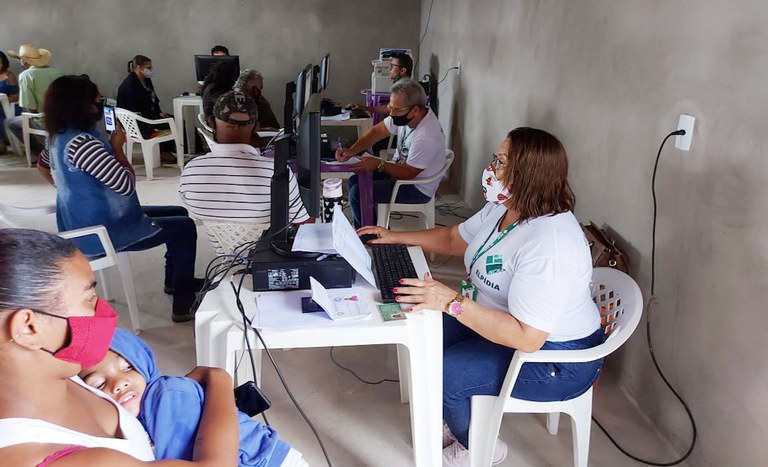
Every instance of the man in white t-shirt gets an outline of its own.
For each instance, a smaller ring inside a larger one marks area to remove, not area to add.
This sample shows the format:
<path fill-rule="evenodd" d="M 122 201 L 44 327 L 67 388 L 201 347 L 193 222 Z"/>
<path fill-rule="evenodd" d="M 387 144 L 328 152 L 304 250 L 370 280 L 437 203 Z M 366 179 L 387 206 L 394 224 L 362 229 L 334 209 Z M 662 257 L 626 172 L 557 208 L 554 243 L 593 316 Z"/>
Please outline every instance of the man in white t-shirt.
<path fill-rule="evenodd" d="M 398 144 L 394 159 L 391 163 L 372 156 L 363 157 L 360 162 L 350 169 L 356 172 L 367 170 L 374 171 L 373 192 L 374 205 L 380 203 L 388 203 L 396 180 L 428 179 L 438 174 L 444 165 L 446 156 L 445 138 L 440 124 L 436 116 L 427 106 L 427 98 L 422 86 L 416 80 L 404 79 L 394 84 L 390 91 L 389 116 L 365 133 L 349 148 L 339 148 L 336 152 L 336 159 L 343 162 L 366 149 L 376 142 L 397 133 Z M 402 186 L 398 192 L 397 202 L 418 204 L 427 202 L 434 196 L 439 184 L 439 179 L 427 183 Z M 361 227 L 358 183 L 356 175 L 349 179 L 349 199 L 356 227 Z"/>
<path fill-rule="evenodd" d="M 253 99 L 239 91 L 230 91 L 221 96 L 214 105 L 213 114 L 215 121 L 214 136 L 218 143 L 208 154 L 195 158 L 185 165 L 181 177 L 180 190 L 181 198 L 193 218 L 204 220 L 243 222 L 268 225 L 270 221 L 270 186 L 274 165 L 273 159 L 261 156 L 259 150 L 249 144 L 258 115 L 257 106 Z M 296 225 L 310 220 L 301 200 L 295 176 L 289 170 L 289 218 Z M 209 231 L 209 238 L 219 253 L 223 253 L 223 249 Z"/>

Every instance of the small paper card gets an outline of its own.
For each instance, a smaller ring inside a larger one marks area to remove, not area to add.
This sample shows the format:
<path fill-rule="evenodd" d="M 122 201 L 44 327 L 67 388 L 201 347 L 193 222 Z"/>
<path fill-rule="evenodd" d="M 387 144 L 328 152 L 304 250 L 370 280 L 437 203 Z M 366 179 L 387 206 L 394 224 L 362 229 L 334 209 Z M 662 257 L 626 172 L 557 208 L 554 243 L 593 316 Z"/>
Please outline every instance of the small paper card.
<path fill-rule="evenodd" d="M 399 306 L 401 305 L 394 303 L 396 304 L 378 304 L 377 306 L 381 315 L 383 321 L 388 321 L 401 320 L 406 319 L 406 312 Z"/>
<path fill-rule="evenodd" d="M 312 300 L 320 306 L 332 320 L 363 317 L 370 314 L 368 301 L 363 299 L 357 294 L 348 292 L 330 296 L 322 284 L 310 276 L 310 281 L 312 296 Z"/>

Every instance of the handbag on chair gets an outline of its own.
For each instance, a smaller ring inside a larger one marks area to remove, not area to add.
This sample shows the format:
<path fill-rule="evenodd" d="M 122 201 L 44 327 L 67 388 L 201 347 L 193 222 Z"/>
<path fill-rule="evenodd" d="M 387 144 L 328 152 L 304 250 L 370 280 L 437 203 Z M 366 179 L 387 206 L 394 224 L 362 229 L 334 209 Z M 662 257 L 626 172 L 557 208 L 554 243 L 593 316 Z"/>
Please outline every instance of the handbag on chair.
<path fill-rule="evenodd" d="M 581 225 L 589 245 L 593 262 L 593 267 L 608 267 L 616 269 L 626 273 L 628 272 L 628 263 L 626 255 L 616 246 L 615 240 L 609 238 L 604 230 L 599 228 L 597 225 L 590 221 L 589 225 Z"/>

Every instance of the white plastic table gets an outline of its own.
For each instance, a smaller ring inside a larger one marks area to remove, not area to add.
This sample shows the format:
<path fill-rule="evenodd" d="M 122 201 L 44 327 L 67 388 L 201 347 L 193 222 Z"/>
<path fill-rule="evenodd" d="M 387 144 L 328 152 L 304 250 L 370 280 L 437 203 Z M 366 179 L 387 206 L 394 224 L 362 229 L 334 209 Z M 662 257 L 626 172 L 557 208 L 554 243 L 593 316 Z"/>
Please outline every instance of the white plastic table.
<path fill-rule="evenodd" d="M 197 111 L 196 114 L 202 112 L 202 96 L 192 95 L 186 96 L 179 96 L 173 99 L 174 117 L 176 125 L 177 133 L 184 140 L 183 136 L 186 132 L 186 143 L 184 146 L 184 151 L 185 155 L 189 155 L 190 149 L 194 141 L 195 135 L 195 120 L 189 121 L 185 121 L 183 113 L 184 107 L 189 106 L 195 107 Z"/>
<path fill-rule="evenodd" d="M 383 322 L 376 308 L 363 320 L 316 328 L 306 328 L 287 331 L 263 329 L 261 335 L 269 348 L 304 348 L 382 344 L 397 344 L 401 397 L 403 403 L 410 403 L 412 437 L 415 465 L 419 467 L 441 467 L 442 461 L 442 313 L 431 311 L 411 313 L 406 320 Z M 235 379 L 236 352 L 246 349 L 242 320 L 236 305 L 233 290 L 227 281 L 223 281 L 216 289 L 207 293 L 195 316 L 197 365 L 225 368 Z M 253 317 L 256 312 L 256 292 L 251 291 L 251 279 L 246 278 L 240 295 L 248 318 Z M 428 270 L 423 253 L 419 247 L 409 247 L 417 274 L 422 277 Z M 371 301 L 380 301 L 380 294 L 373 286 L 366 286 L 364 292 Z M 253 330 L 249 329 L 249 338 L 253 349 L 262 348 Z M 257 365 L 260 369 L 260 358 L 256 358 Z M 358 285 L 365 281 L 358 277 Z"/>

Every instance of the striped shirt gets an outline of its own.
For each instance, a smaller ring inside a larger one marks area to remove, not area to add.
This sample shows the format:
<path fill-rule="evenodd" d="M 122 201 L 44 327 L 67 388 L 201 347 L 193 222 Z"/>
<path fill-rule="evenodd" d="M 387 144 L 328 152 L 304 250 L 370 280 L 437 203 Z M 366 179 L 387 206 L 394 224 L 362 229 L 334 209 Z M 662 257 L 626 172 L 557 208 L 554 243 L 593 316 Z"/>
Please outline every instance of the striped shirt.
<path fill-rule="evenodd" d="M 230 221 L 260 224 L 269 224 L 271 215 L 270 202 L 270 187 L 274 163 L 272 159 L 261 156 L 259 150 L 247 144 L 217 144 L 210 153 L 195 158 L 185 165 L 181 176 L 180 191 L 181 198 L 193 218 L 223 222 Z M 289 171 L 289 212 L 288 219 L 293 223 L 300 223 L 309 219 L 300 197 L 295 175 Z"/>
<path fill-rule="evenodd" d="M 129 164 L 125 165 L 116 159 L 103 142 L 88 133 L 83 133 L 74 137 L 67 148 L 67 156 L 70 163 L 94 177 L 106 186 L 121 195 L 126 196 L 133 194 L 135 190 L 135 175 L 132 168 Z M 51 169 L 49 149 L 46 147 L 40 154 L 38 158 L 38 165 L 46 169 Z"/>

